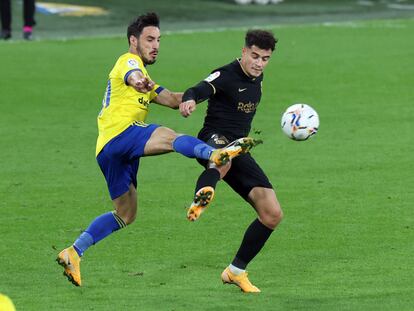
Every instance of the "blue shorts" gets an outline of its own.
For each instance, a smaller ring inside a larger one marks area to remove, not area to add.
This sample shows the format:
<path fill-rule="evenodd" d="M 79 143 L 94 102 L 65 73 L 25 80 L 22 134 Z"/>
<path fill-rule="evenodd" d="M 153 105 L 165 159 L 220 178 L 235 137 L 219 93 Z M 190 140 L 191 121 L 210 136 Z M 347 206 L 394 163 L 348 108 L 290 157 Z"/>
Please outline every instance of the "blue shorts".
<path fill-rule="evenodd" d="M 144 155 L 144 149 L 147 142 L 154 131 L 159 125 L 153 124 L 145 126 L 132 125 L 123 132 L 108 142 L 97 156 L 97 161 L 103 174 L 104 174 L 112 201 L 128 191 L 131 183 L 137 188 L 137 175 L 140 157 Z"/>

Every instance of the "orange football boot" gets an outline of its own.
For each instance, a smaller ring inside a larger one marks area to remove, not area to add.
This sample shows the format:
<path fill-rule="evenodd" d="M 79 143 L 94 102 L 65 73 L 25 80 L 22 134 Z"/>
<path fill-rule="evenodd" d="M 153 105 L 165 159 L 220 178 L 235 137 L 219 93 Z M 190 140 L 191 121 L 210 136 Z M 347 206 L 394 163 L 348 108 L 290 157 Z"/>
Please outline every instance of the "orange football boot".
<path fill-rule="evenodd" d="M 81 286 L 80 262 L 81 259 L 76 251 L 73 246 L 71 246 L 61 251 L 58 256 L 56 260 L 58 264 L 64 267 L 64 274 L 68 279 L 70 281 L 76 286 Z"/>
<path fill-rule="evenodd" d="M 228 267 L 222 272 L 221 277 L 223 284 L 233 284 L 239 287 L 243 292 L 248 293 L 253 293 L 262 292 L 258 288 L 251 283 L 248 278 L 248 273 L 246 272 L 241 273 L 240 275 L 236 275 L 232 273 Z"/>

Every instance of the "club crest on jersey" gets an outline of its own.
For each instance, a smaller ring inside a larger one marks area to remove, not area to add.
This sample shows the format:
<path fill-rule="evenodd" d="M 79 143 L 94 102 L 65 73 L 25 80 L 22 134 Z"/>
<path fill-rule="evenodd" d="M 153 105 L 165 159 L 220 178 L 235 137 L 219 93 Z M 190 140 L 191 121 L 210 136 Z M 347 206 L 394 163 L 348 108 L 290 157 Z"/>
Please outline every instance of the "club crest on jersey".
<path fill-rule="evenodd" d="M 218 78 L 220 75 L 220 71 L 216 71 L 216 72 L 210 74 L 204 81 L 209 82 L 211 82 Z"/>
<path fill-rule="evenodd" d="M 129 59 L 127 62 L 128 66 L 132 68 L 138 68 L 138 64 L 137 60 L 133 59 Z"/>

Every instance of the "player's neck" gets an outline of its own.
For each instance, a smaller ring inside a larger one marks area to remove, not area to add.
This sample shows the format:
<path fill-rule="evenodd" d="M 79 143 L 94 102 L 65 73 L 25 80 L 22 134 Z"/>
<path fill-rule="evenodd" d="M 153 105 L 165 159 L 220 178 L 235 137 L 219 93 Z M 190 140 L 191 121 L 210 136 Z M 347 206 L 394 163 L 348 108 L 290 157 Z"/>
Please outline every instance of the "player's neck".
<path fill-rule="evenodd" d="M 239 62 L 240 67 L 245 75 L 249 78 L 254 80 L 257 77 L 254 77 L 249 74 L 248 73 L 245 69 L 240 58 L 237 58 L 238 64 Z"/>
<path fill-rule="evenodd" d="M 134 47 L 130 46 L 128 51 L 130 54 L 134 54 L 135 55 L 140 56 L 137 51 Z"/>
<path fill-rule="evenodd" d="M 140 58 L 144 65 L 144 66 L 148 65 L 143 61 L 143 59 L 139 53 L 135 50 L 132 48 L 131 47 L 128 51 L 128 53 L 136 56 Z"/>

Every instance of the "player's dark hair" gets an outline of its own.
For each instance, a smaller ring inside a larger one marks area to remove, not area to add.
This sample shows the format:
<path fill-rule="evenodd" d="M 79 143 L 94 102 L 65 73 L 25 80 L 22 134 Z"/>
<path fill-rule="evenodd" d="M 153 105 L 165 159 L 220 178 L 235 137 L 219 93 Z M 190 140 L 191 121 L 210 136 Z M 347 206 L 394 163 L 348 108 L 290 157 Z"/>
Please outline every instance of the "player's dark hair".
<path fill-rule="evenodd" d="M 264 30 L 250 30 L 246 32 L 245 41 L 245 46 L 247 47 L 251 47 L 254 45 L 261 49 L 265 50 L 269 50 L 270 48 L 273 52 L 275 49 L 276 44 L 279 40 L 275 38 L 272 32 Z"/>
<path fill-rule="evenodd" d="M 130 23 L 127 30 L 127 36 L 128 42 L 129 44 L 129 39 L 131 35 L 132 35 L 138 38 L 142 32 L 144 28 L 150 26 L 154 26 L 158 28 L 160 23 L 159 18 L 157 14 L 153 12 L 151 12 L 144 15 L 141 15 Z"/>

